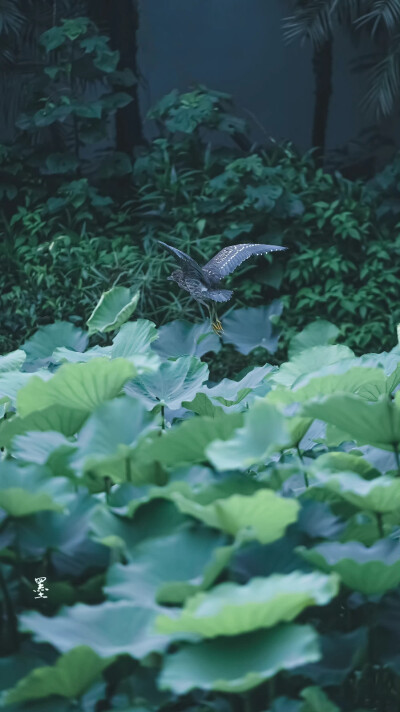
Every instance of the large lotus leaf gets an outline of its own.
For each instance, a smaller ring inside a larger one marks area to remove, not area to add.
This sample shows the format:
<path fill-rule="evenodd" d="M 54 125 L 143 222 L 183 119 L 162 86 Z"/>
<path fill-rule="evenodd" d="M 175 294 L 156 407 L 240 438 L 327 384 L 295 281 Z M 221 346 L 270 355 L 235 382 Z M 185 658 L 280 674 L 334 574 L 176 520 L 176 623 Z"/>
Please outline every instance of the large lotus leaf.
<path fill-rule="evenodd" d="M 400 355 L 399 351 L 393 350 L 390 352 L 383 352 L 379 354 L 368 354 L 362 355 L 359 359 L 361 365 L 369 367 L 382 367 L 387 378 L 387 394 L 391 393 L 400 381 Z"/>
<path fill-rule="evenodd" d="M 31 378 L 28 384 L 18 392 L 17 401 L 17 411 L 20 416 L 24 417 L 35 411 L 43 410 L 57 404 L 72 409 L 90 412 L 104 401 L 114 398 L 120 393 L 125 382 L 135 374 L 135 370 L 132 364 L 124 359 L 116 359 L 112 361 L 100 358 L 87 363 L 75 364 L 64 364 L 46 383 L 35 376 Z"/>
<path fill-rule="evenodd" d="M 382 594 L 400 584 L 400 543 L 387 539 L 381 539 L 368 548 L 359 542 L 351 541 L 345 543 L 331 542 L 324 543 L 308 550 L 303 547 L 298 547 L 298 552 L 308 561 L 327 572 L 333 571 L 339 574 L 344 584 L 349 587 L 366 595 Z"/>
<path fill-rule="evenodd" d="M 318 402 L 303 405 L 302 413 L 306 416 L 315 417 L 333 425 L 347 433 L 360 445 L 369 444 L 384 449 L 393 449 L 394 444 L 400 444 L 400 407 L 387 396 L 382 396 L 375 402 L 369 402 L 356 395 L 344 393 L 331 395 Z"/>
<path fill-rule="evenodd" d="M 166 466 L 175 466 L 186 464 L 202 463 L 207 460 L 205 452 L 208 445 L 215 439 L 223 440 L 230 438 L 234 431 L 243 423 L 243 413 L 229 413 L 217 418 L 202 416 L 195 417 L 185 421 L 169 430 L 161 437 L 146 438 L 136 449 L 137 460 L 144 463 L 157 461 Z"/>
<path fill-rule="evenodd" d="M 139 292 L 132 294 L 131 290 L 125 287 L 115 286 L 110 290 L 103 293 L 99 301 L 87 322 L 90 334 L 97 332 L 106 332 L 118 329 L 123 324 L 128 320 L 135 310 L 139 299 Z"/>
<path fill-rule="evenodd" d="M 39 328 L 37 332 L 27 341 L 23 344 L 22 348 L 25 352 L 29 360 L 40 359 L 50 358 L 57 347 L 66 347 L 75 351 L 84 351 L 88 342 L 88 336 L 86 332 L 69 322 L 60 321 Z"/>
<path fill-rule="evenodd" d="M 56 431 L 49 431 L 45 432 L 28 432 L 23 435 L 17 435 L 13 440 L 11 450 L 13 457 L 22 461 L 29 463 L 35 463 L 41 465 L 47 464 L 49 468 L 56 476 L 63 475 L 67 476 L 73 474 L 68 465 L 69 460 L 76 449 L 75 444 L 71 442 L 63 435 Z"/>
<path fill-rule="evenodd" d="M 342 360 L 354 357 L 354 353 L 346 345 L 333 345 L 329 346 L 315 346 L 309 349 L 302 351 L 291 360 L 282 364 L 278 372 L 272 375 L 270 380 L 274 383 L 290 387 L 294 384 L 297 379 L 306 374 L 312 373 L 320 368 L 321 362 L 326 366 Z"/>
<path fill-rule="evenodd" d="M 83 352 L 74 351 L 65 347 L 58 347 L 53 353 L 51 359 L 52 363 L 85 363 L 95 358 L 104 357 L 111 358 L 111 346 L 102 346 L 95 345 L 95 346 Z"/>
<path fill-rule="evenodd" d="M 153 420 L 141 402 L 127 397 L 122 397 L 103 403 L 91 414 L 79 433 L 77 443 L 78 451 L 72 460 L 71 464 L 78 473 L 90 470 L 94 472 L 101 471 L 102 476 L 110 476 L 115 481 L 124 481 L 129 473 L 130 465 L 129 461 L 132 455 L 132 449 L 140 436 L 151 427 Z"/>
<path fill-rule="evenodd" d="M 322 319 L 320 319 L 309 324 L 300 332 L 291 339 L 288 350 L 289 359 L 291 360 L 302 351 L 309 349 L 315 346 L 329 345 L 335 342 L 340 332 L 338 328 L 330 322 Z"/>
<path fill-rule="evenodd" d="M 302 690 L 300 694 L 305 701 L 305 702 L 301 707 L 301 712 L 342 712 L 329 698 L 325 692 L 320 688 L 313 685 Z"/>
<path fill-rule="evenodd" d="M 380 471 L 364 458 L 359 450 L 352 452 L 329 452 L 321 454 L 314 463 L 310 465 L 311 469 L 316 472 L 323 471 L 333 474 L 339 473 L 345 471 L 351 471 L 357 473 L 365 479 L 373 479 L 380 475 Z"/>
<path fill-rule="evenodd" d="M 153 602 L 176 604 L 184 602 L 188 596 L 209 586 L 229 560 L 232 553 L 232 547 L 224 547 L 225 537 L 206 528 L 194 528 L 188 525 L 167 536 L 146 541 L 132 551 L 129 565 L 114 564 L 107 572 L 107 584 L 104 588 L 107 597 L 116 600 L 130 600 L 139 605 L 153 606 Z M 211 565 L 213 577 L 207 575 Z"/>
<path fill-rule="evenodd" d="M 156 629 L 160 632 L 168 634 L 177 633 L 192 633 L 207 638 L 222 636 L 235 636 L 262 628 L 273 627 L 278 623 L 292 621 L 307 607 L 317 605 L 325 605 L 338 593 L 339 578 L 334 575 L 329 577 L 314 571 L 308 574 L 295 571 L 286 575 L 275 574 L 267 578 L 254 578 L 244 585 L 233 583 L 222 583 L 209 591 L 199 593 L 188 599 L 179 616 L 174 610 L 174 617 L 162 615 L 156 619 Z"/>
<path fill-rule="evenodd" d="M 213 418 L 224 417 L 224 411 L 222 407 L 214 405 L 210 399 L 204 393 L 200 392 L 195 397 L 192 401 L 183 401 L 182 406 L 190 410 L 199 415 L 203 416 L 207 416 Z"/>
<path fill-rule="evenodd" d="M 372 480 L 366 480 L 354 472 L 344 472 L 332 475 L 321 471 L 316 474 L 317 481 L 317 485 L 328 491 L 336 494 L 340 497 L 361 509 L 382 513 L 392 512 L 400 508 L 400 479 L 392 477 L 388 475 L 382 475 Z"/>
<path fill-rule="evenodd" d="M 155 324 L 148 320 L 140 319 L 136 321 L 124 324 L 114 338 L 111 350 L 111 357 L 116 358 L 120 357 L 127 358 L 133 357 L 138 354 L 142 354 L 149 353 L 151 356 L 150 347 L 151 343 L 158 338 L 158 334 Z"/>
<path fill-rule="evenodd" d="M 181 526 L 187 523 L 187 518 L 183 516 L 171 501 L 160 499 L 154 499 L 148 503 L 145 503 L 136 510 L 133 518 L 119 516 L 111 512 L 108 506 L 102 504 L 97 506 L 90 518 L 90 531 L 93 538 L 105 546 L 120 549 L 128 561 L 132 560 L 136 555 L 136 547 L 146 540 L 169 536 Z"/>
<path fill-rule="evenodd" d="M 159 355 L 165 358 L 184 356 L 194 356 L 200 358 L 206 353 L 211 352 L 218 353 L 221 348 L 220 339 L 211 330 L 209 320 L 199 324 L 191 324 L 190 322 L 177 320 L 160 327 L 158 331 L 158 341 L 151 346 Z"/>
<path fill-rule="evenodd" d="M 21 652 L 5 657 L 0 657 L 0 689 L 2 692 L 17 684 L 20 679 L 26 676 L 37 667 L 44 665 L 46 661 L 42 657 L 38 650 L 35 655 L 26 653 Z"/>
<path fill-rule="evenodd" d="M 387 394 L 387 379 L 382 369 L 354 367 L 349 369 L 342 373 L 333 373 L 323 376 L 318 376 L 315 374 L 310 374 L 305 378 L 299 379 L 293 387 L 293 399 L 298 402 L 305 402 L 314 398 L 337 393 L 341 391 L 346 392 L 353 393 L 369 401 L 376 401 L 382 395 Z M 345 361 L 333 365 L 332 369 L 340 366 L 344 368 Z"/>
<path fill-rule="evenodd" d="M 200 389 L 202 384 L 208 377 L 208 366 L 195 357 L 185 356 L 172 361 L 166 361 L 161 364 L 158 371 L 135 378 L 126 385 L 125 390 L 129 395 L 140 398 L 149 409 L 158 404 L 165 405 L 173 410 L 179 408 L 183 401 L 192 399 Z"/>
<path fill-rule="evenodd" d="M 20 467 L 11 461 L 2 461 L 0 465 L 0 507 L 13 517 L 23 517 L 42 510 L 62 510 L 61 502 L 65 501 L 65 496 L 69 497 L 72 491 L 72 487 L 68 481 L 61 477 L 55 478 L 49 477 L 49 472 L 44 468 L 34 466 Z"/>
<path fill-rule="evenodd" d="M 226 343 L 233 344 L 237 351 L 247 356 L 253 350 L 258 347 L 262 347 L 273 354 L 277 349 L 280 334 L 278 330 L 273 324 L 273 318 L 281 314 L 283 306 L 279 300 L 275 300 L 270 306 L 266 307 L 245 308 L 235 310 L 223 319 L 223 324 L 224 330 L 222 334 L 222 340 Z"/>
<path fill-rule="evenodd" d="M 22 366 L 26 358 L 26 353 L 22 350 L 17 350 L 0 357 L 0 373 L 11 371 L 19 370 Z"/>
<path fill-rule="evenodd" d="M 290 444 L 290 437 L 284 417 L 277 408 L 263 400 L 257 399 L 245 413 L 243 427 L 239 428 L 229 440 L 222 441 L 217 439 L 208 446 L 206 452 L 209 460 L 217 470 L 239 469 L 246 469 L 255 463 L 264 462 L 272 452 L 281 449 Z"/>
<path fill-rule="evenodd" d="M 301 675 L 324 687 L 329 686 L 338 686 L 342 684 L 354 668 L 358 667 L 363 658 L 367 642 L 367 630 L 364 626 L 348 633 L 339 632 L 335 631 L 320 637 L 321 651 L 322 655 L 319 661 L 302 667 L 295 671 L 295 675 Z"/>
<path fill-rule="evenodd" d="M 79 698 L 92 684 L 95 680 L 99 678 L 103 670 L 110 665 L 114 658 L 107 659 L 101 658 L 87 645 L 82 645 L 71 650 L 58 658 L 54 666 L 38 667 L 20 680 L 15 687 L 7 691 L 4 700 L 5 704 L 13 704 L 30 700 L 42 699 L 54 695 L 65 697 L 71 699 Z"/>
<path fill-rule="evenodd" d="M 214 399 L 226 406 L 234 405 L 244 399 L 251 391 L 262 383 L 266 375 L 274 368 L 268 364 L 262 367 L 256 367 L 246 374 L 240 381 L 236 381 L 226 378 L 222 379 L 218 384 L 210 388 L 206 386 L 201 387 L 201 392 L 205 394 L 209 399 Z"/>
<path fill-rule="evenodd" d="M 313 421 L 313 418 L 305 418 L 294 415 L 290 415 L 285 422 L 285 426 L 289 434 L 288 447 L 297 447 L 308 431 Z M 280 387 L 268 392 L 265 397 L 266 402 L 273 405 L 283 413 L 287 412 L 286 408 L 296 402 L 296 397 L 294 392 L 286 388 Z"/>
<path fill-rule="evenodd" d="M 275 540 L 283 535 L 288 525 L 297 520 L 299 508 L 298 502 L 293 499 L 279 497 L 272 490 L 262 489 L 249 496 L 235 495 L 204 505 L 189 499 L 177 491 L 170 496 L 180 511 L 201 521 L 210 527 L 222 530 L 226 533 L 236 536 L 240 533 L 243 538 L 255 539 L 265 544 Z"/>
<path fill-rule="evenodd" d="M 166 656 L 159 682 L 161 689 L 171 690 L 178 695 L 183 695 L 196 688 L 238 693 L 257 687 L 265 680 L 272 678 L 281 670 L 290 670 L 304 664 L 317 661 L 320 656 L 317 634 L 310 625 L 281 624 L 270 630 L 263 630 L 232 638 L 222 638 L 184 646 L 179 651 Z"/>
<path fill-rule="evenodd" d="M 35 611 L 24 612 L 19 616 L 20 630 L 31 631 L 36 642 L 48 642 L 61 652 L 66 652 L 77 646 L 86 645 L 90 640 L 90 647 L 102 658 L 125 654 L 140 659 L 153 652 L 163 652 L 170 643 L 169 637 L 154 632 L 154 620 L 158 613 L 163 612 L 163 608 L 140 607 L 134 603 L 125 601 L 107 602 L 96 605 L 77 604 L 71 607 L 63 607 L 55 617 L 50 618 Z"/>
<path fill-rule="evenodd" d="M 57 404 L 43 410 L 33 412 L 23 418 L 16 416 L 0 423 L 0 447 L 9 447 L 14 437 L 18 435 L 30 432 L 35 432 L 56 431 L 68 437 L 76 434 L 88 416 L 88 412 L 76 409 L 68 408 Z"/>
<path fill-rule="evenodd" d="M 14 408 L 17 400 L 18 392 L 30 383 L 32 379 L 36 381 L 40 384 L 51 378 L 51 373 L 44 369 L 33 373 L 27 373 L 19 371 L 11 371 L 0 373 L 0 402 L 9 401 Z"/>

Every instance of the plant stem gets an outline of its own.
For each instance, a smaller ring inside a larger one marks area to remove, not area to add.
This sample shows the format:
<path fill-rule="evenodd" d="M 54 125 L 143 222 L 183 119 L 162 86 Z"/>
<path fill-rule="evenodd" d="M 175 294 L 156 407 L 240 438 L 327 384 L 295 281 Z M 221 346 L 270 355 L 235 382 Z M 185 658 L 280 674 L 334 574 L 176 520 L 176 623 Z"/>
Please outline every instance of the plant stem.
<path fill-rule="evenodd" d="M 104 479 L 104 483 L 106 495 L 106 500 L 109 505 L 109 497 L 111 490 L 111 479 L 109 476 L 105 476 Z"/>
<path fill-rule="evenodd" d="M 162 404 L 161 407 L 161 415 L 162 421 L 161 426 L 163 432 L 165 429 L 165 405 Z"/>
<path fill-rule="evenodd" d="M 400 476 L 400 458 L 399 453 L 398 444 L 396 441 L 393 445 L 394 452 L 396 463 L 397 471 L 397 475 Z"/>
<path fill-rule="evenodd" d="M 380 537 L 380 538 L 384 538 L 383 518 L 383 516 L 381 512 L 376 512 L 376 516 L 378 529 Z"/>
<path fill-rule="evenodd" d="M 13 602 L 9 594 L 7 586 L 0 566 L 0 589 L 3 595 L 5 609 L 10 628 L 10 648 L 7 652 L 15 652 L 18 648 L 18 636 L 17 617 L 14 609 Z"/>
<path fill-rule="evenodd" d="M 127 457 L 125 461 L 126 467 L 126 478 L 128 482 L 132 482 L 131 463 L 129 457 Z"/>
<path fill-rule="evenodd" d="M 297 452 L 300 460 L 302 464 L 304 469 L 303 472 L 304 480 L 306 488 L 310 487 L 309 486 L 309 482 L 308 475 L 305 469 L 304 463 L 304 459 L 301 451 L 298 444 L 297 443 L 296 448 Z"/>

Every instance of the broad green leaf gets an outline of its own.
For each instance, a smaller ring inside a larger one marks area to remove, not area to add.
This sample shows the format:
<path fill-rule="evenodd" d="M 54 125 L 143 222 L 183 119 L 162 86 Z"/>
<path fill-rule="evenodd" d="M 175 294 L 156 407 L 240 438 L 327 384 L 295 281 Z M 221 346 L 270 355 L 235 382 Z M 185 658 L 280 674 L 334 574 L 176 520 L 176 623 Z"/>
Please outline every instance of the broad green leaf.
<path fill-rule="evenodd" d="M 344 393 L 330 395 L 319 402 L 315 402 L 304 405 L 302 411 L 304 415 L 320 419 L 335 426 L 344 432 L 349 434 L 359 445 L 369 444 L 384 449 L 393 449 L 394 444 L 400 444 L 400 407 L 387 396 L 382 396 L 375 402 L 369 402 L 356 395 Z"/>
<path fill-rule="evenodd" d="M 233 495 L 224 499 L 218 499 L 210 504 L 204 505 L 189 499 L 177 491 L 170 496 L 180 511 L 202 521 L 208 526 L 219 529 L 233 536 L 239 535 L 248 539 L 255 539 L 265 544 L 282 537 L 288 525 L 298 520 L 299 503 L 293 499 L 279 497 L 272 490 L 262 489 L 249 496 Z"/>
<path fill-rule="evenodd" d="M 138 463 L 147 463 L 158 461 L 163 465 L 176 467 L 185 464 L 204 463 L 207 459 L 205 452 L 207 445 L 215 439 L 228 439 L 232 434 L 242 423 L 242 413 L 231 413 L 219 418 L 213 418 L 206 416 L 195 417 L 185 421 L 164 433 L 162 437 L 155 435 L 145 438 L 138 446 L 135 453 Z"/>
<path fill-rule="evenodd" d="M 285 426 L 289 435 L 287 447 L 297 447 L 309 429 L 313 421 L 313 418 L 305 418 L 294 415 L 285 419 Z M 296 394 L 287 388 L 279 387 L 268 392 L 265 397 L 265 402 L 274 406 L 279 409 L 282 413 L 286 413 L 286 408 L 296 402 Z"/>
<path fill-rule="evenodd" d="M 14 458 L 30 463 L 35 463 L 41 465 L 45 465 L 52 457 L 56 457 L 57 453 L 64 453 L 65 456 L 72 455 L 76 448 L 75 443 L 71 442 L 63 435 L 56 431 L 37 432 L 32 431 L 22 435 L 18 435 L 14 437 L 11 450 Z M 63 474 L 58 471 L 57 474 Z"/>
<path fill-rule="evenodd" d="M 321 688 L 315 686 L 304 688 L 300 694 L 306 703 L 302 705 L 301 712 L 341 712 L 341 710 L 332 702 Z"/>
<path fill-rule="evenodd" d="M 51 357 L 56 348 L 61 347 L 65 347 L 78 352 L 84 351 L 88 342 L 88 334 L 81 329 L 76 327 L 71 323 L 65 321 L 55 322 L 55 323 L 40 327 L 36 333 L 28 340 L 23 344 L 22 348 L 26 353 L 29 360 L 38 359 L 45 359 Z"/>
<path fill-rule="evenodd" d="M 39 511 L 46 510 L 63 511 L 61 503 L 66 495 L 71 494 L 72 488 L 68 480 L 60 477 L 51 479 L 49 471 L 44 468 L 33 466 L 18 467 L 13 461 L 2 461 L 0 465 L 0 508 L 4 509 L 10 517 L 24 517 Z"/>
<path fill-rule="evenodd" d="M 380 471 L 363 457 L 360 452 L 328 452 L 320 455 L 311 467 L 313 471 L 323 471 L 332 474 L 340 473 L 344 471 L 351 471 L 356 473 L 365 479 L 372 479 L 380 475 Z"/>
<path fill-rule="evenodd" d="M 27 385 L 29 384 L 32 379 L 40 383 L 50 379 L 52 374 L 45 370 L 41 370 L 34 373 L 29 372 L 27 373 L 19 371 L 9 371 L 0 373 L 0 400 L 8 401 L 15 407 L 18 393 Z"/>
<path fill-rule="evenodd" d="M 340 332 L 338 328 L 330 322 L 322 319 L 319 319 L 309 324 L 300 332 L 291 339 L 288 350 L 289 359 L 291 360 L 300 353 L 300 352 L 313 347 L 333 344 L 336 340 Z"/>
<path fill-rule="evenodd" d="M 307 607 L 317 605 L 325 605 L 338 593 L 339 579 L 335 575 L 328 577 L 315 572 L 308 574 L 295 571 L 287 575 L 276 574 L 266 578 L 253 578 L 247 584 L 223 583 L 207 592 L 199 593 L 188 599 L 180 614 L 173 610 L 173 617 L 167 615 L 159 616 L 156 620 L 156 629 L 160 632 L 168 634 L 177 633 L 192 633 L 207 638 L 213 638 L 219 636 L 234 636 L 264 628 L 272 627 L 279 623 L 292 621 Z"/>
<path fill-rule="evenodd" d="M 321 362 L 325 366 L 335 363 L 342 360 L 354 357 L 353 351 L 344 345 L 334 345 L 330 346 L 316 346 L 300 352 L 289 361 L 282 364 L 278 372 L 272 375 L 270 380 L 274 383 L 283 385 L 288 387 L 292 387 L 296 380 L 302 376 L 313 372 L 317 370 L 321 367 Z"/>
<path fill-rule="evenodd" d="M 256 367 L 246 374 L 240 381 L 236 381 L 226 378 L 222 379 L 216 386 L 211 387 L 203 386 L 201 390 L 209 399 L 214 399 L 227 406 L 240 402 L 250 391 L 258 386 L 263 382 L 266 375 L 272 370 L 272 366 L 267 364 L 262 367 Z"/>
<path fill-rule="evenodd" d="M 179 408 L 184 400 L 191 400 L 200 389 L 202 384 L 208 377 L 208 366 L 195 357 L 185 356 L 172 361 L 163 361 L 156 372 L 142 375 L 129 382 L 124 388 L 127 394 L 141 399 L 146 405 L 150 409 L 159 404 L 168 406 L 172 410 Z"/>
<path fill-rule="evenodd" d="M 139 437 L 152 426 L 153 420 L 141 402 L 124 396 L 102 404 L 91 414 L 79 433 L 77 444 L 78 450 L 71 463 L 75 470 L 80 473 L 90 470 L 102 477 L 108 476 L 112 478 L 114 482 L 125 481 L 133 471 L 131 467 L 132 450 Z M 137 484 L 142 484 L 142 480 Z"/>
<path fill-rule="evenodd" d="M 118 357 L 128 358 L 133 357 L 138 354 L 144 354 L 149 353 L 151 343 L 158 338 L 158 333 L 154 323 L 144 319 L 139 320 L 123 324 L 119 331 L 113 340 L 113 344 L 111 350 L 111 358 L 120 358 Z"/>
<path fill-rule="evenodd" d="M 77 433 L 88 415 L 88 411 L 84 411 L 65 407 L 57 404 L 49 407 L 43 410 L 35 411 L 23 418 L 19 416 L 15 416 L 2 422 L 0 426 L 0 447 L 9 447 L 14 436 L 30 432 L 36 432 L 56 431 L 68 437 Z"/>
<path fill-rule="evenodd" d="M 320 642 L 322 655 L 320 661 L 310 664 L 298 669 L 295 674 L 301 675 L 324 687 L 338 686 L 342 684 L 351 672 L 356 668 L 358 668 L 364 657 L 367 643 L 367 627 L 361 627 L 348 633 L 344 633 L 339 631 L 334 631 L 320 636 Z"/>
<path fill-rule="evenodd" d="M 63 347 L 59 347 L 53 352 L 51 360 L 54 363 L 61 363 L 65 362 L 72 363 L 85 363 L 95 358 L 104 357 L 111 358 L 111 346 L 101 347 L 97 345 L 83 352 L 72 351 L 71 349 Z"/>
<path fill-rule="evenodd" d="M 145 501 L 135 508 L 133 518 L 125 516 L 119 516 L 111 512 L 108 506 L 102 504 L 97 506 L 91 516 L 90 527 L 92 538 L 106 546 L 120 549 L 128 561 L 135 560 L 137 546 L 149 539 L 155 539 L 169 536 L 180 527 L 186 524 L 187 520 L 170 501 L 154 498 L 149 503 Z"/>
<path fill-rule="evenodd" d="M 112 289 L 103 293 L 99 301 L 87 322 L 89 329 L 89 335 L 98 332 L 106 332 L 118 329 L 123 324 L 128 320 L 135 310 L 139 299 L 139 292 L 135 292 L 132 296 L 131 290 L 125 287 L 115 286 Z"/>
<path fill-rule="evenodd" d="M 26 354 L 24 350 L 20 349 L 9 353 L 3 356 L 0 356 L 0 373 L 3 373 L 11 371 L 19 371 L 23 364 L 26 358 Z"/>
<path fill-rule="evenodd" d="M 245 413 L 243 427 L 237 430 L 230 439 L 222 441 L 217 439 L 208 446 L 206 452 L 210 461 L 218 470 L 245 469 L 256 463 L 265 461 L 269 454 L 290 444 L 290 438 L 284 416 L 272 405 L 260 399 L 253 403 Z"/>
<path fill-rule="evenodd" d="M 90 362 L 79 364 L 64 364 L 59 369 L 47 382 L 43 382 L 39 377 L 33 376 L 27 385 L 18 392 L 17 401 L 17 411 L 20 416 L 25 417 L 35 411 L 43 410 L 57 404 L 71 409 L 90 412 L 104 401 L 114 398 L 120 393 L 125 382 L 134 375 L 134 366 L 125 359 L 116 359 L 112 361 L 104 359 L 95 359 Z"/>
<path fill-rule="evenodd" d="M 278 300 L 276 300 L 267 307 L 261 307 L 237 309 L 230 313 L 227 317 L 222 319 L 224 330 L 222 334 L 222 339 L 224 343 L 233 344 L 237 351 L 247 356 L 253 350 L 258 347 L 262 347 L 272 354 L 277 350 L 278 342 L 280 334 L 278 330 L 273 324 L 273 318 L 282 313 L 282 303 Z"/>
<path fill-rule="evenodd" d="M 308 550 L 301 546 L 297 550 L 305 559 L 324 571 L 338 573 L 344 584 L 350 588 L 366 595 L 382 594 L 389 590 L 398 586 L 400 582 L 400 544 L 396 541 L 385 539 L 381 539 L 368 548 L 359 542 L 351 541 L 345 543 L 333 542 L 327 542 Z"/>
<path fill-rule="evenodd" d="M 63 607 L 56 616 L 50 618 L 35 611 L 24 612 L 19 616 L 20 630 L 32 632 L 35 641 L 49 643 L 62 653 L 66 652 L 77 646 L 87 645 L 88 640 L 93 651 L 103 658 L 126 654 L 138 659 L 146 657 L 149 653 L 156 652 L 161 653 L 166 650 L 170 642 L 169 637 L 154 632 L 154 621 L 158 610 L 150 607 L 139 607 L 135 603 L 124 601 L 116 602 L 107 602 L 96 605 L 77 604 L 71 607 Z M 164 610 L 159 607 L 158 612 Z"/>
<path fill-rule="evenodd" d="M 138 605 L 154 606 L 158 603 L 178 604 L 184 602 L 188 596 L 209 586 L 227 563 L 232 553 L 232 547 L 224 547 L 225 537 L 206 528 L 194 528 L 188 524 L 167 536 L 146 541 L 132 551 L 131 560 L 128 565 L 115 564 L 108 569 L 107 582 L 104 590 L 108 598 L 115 600 L 132 600 Z M 208 572 L 212 569 L 212 577 Z"/>
<path fill-rule="evenodd" d="M 318 376 L 315 374 L 310 374 L 304 378 L 299 379 L 293 387 L 292 393 L 294 401 L 301 402 L 305 402 L 317 397 L 326 396 L 340 392 L 346 392 L 353 393 L 367 400 L 376 401 L 382 395 L 387 394 L 387 379 L 382 369 L 354 367 L 349 369 L 342 373 L 333 373 L 323 376 Z M 344 368 L 345 361 L 337 363 L 333 367 L 340 366 Z"/>
<path fill-rule="evenodd" d="M 217 418 L 225 415 L 222 407 L 214 405 L 210 399 L 204 393 L 200 392 L 195 397 L 192 401 L 183 401 L 182 406 L 190 410 L 199 415 L 203 416 L 207 416 L 211 418 Z"/>
<path fill-rule="evenodd" d="M 183 695 L 194 689 L 216 690 L 224 692 L 240 693 L 258 686 L 265 680 L 272 678 L 281 670 L 290 670 L 306 663 L 317 661 L 320 656 L 317 633 L 309 625 L 282 624 L 270 630 L 264 630 L 228 639 L 222 638 L 184 647 L 166 657 L 159 681 L 161 689 L 171 690 L 178 695 Z"/>
<path fill-rule="evenodd" d="M 372 480 L 366 480 L 354 472 L 344 472 L 336 474 L 326 474 L 320 470 L 316 475 L 317 481 L 317 485 L 330 492 L 332 492 L 360 509 L 383 513 L 391 512 L 400 509 L 400 479 L 392 477 L 388 475 L 382 475 Z"/>
<path fill-rule="evenodd" d="M 220 338 L 212 332 L 209 321 L 198 324 L 193 324 L 189 322 L 177 320 L 161 326 L 158 331 L 158 340 L 152 347 L 154 351 L 164 358 L 176 358 L 182 356 L 193 356 L 200 358 L 206 353 L 211 352 L 218 353 L 221 348 Z"/>
<path fill-rule="evenodd" d="M 92 684 L 95 680 L 100 677 L 103 670 L 110 665 L 114 658 L 105 659 L 99 657 L 87 644 L 75 648 L 58 658 L 54 666 L 39 667 L 20 680 L 14 688 L 7 691 L 5 698 L 5 704 L 13 704 L 30 700 L 42 699 L 53 695 L 57 695 L 71 699 L 79 698 Z"/>

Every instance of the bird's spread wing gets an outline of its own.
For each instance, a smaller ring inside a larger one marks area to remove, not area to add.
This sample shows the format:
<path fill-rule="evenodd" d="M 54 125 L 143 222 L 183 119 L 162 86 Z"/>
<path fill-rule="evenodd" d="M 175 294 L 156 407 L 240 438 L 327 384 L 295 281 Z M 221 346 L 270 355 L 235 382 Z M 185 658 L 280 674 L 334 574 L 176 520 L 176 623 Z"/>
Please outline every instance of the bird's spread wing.
<path fill-rule="evenodd" d="M 203 267 L 203 271 L 211 280 L 215 281 L 221 279 L 231 273 L 245 260 L 252 256 L 270 252 L 286 250 L 287 248 L 274 245 L 256 244 L 240 244 L 227 246 L 219 252 Z"/>
<path fill-rule="evenodd" d="M 169 245 L 161 241 L 158 242 L 165 247 L 174 257 L 187 277 L 197 278 L 204 282 L 204 276 L 201 268 L 194 259 L 185 253 L 180 250 Z"/>

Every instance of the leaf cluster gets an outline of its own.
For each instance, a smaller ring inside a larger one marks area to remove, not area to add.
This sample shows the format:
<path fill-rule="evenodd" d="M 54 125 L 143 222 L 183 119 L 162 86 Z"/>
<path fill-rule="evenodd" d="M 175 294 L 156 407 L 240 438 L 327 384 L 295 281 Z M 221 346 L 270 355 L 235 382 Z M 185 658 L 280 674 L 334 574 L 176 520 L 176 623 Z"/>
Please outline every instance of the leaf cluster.
<path fill-rule="evenodd" d="M 138 305 L 138 293 L 116 286 L 100 298 L 84 330 L 61 321 L 43 328 L 17 350 L 0 357 L 0 497 L 1 519 L 0 585 L 3 614 L 0 690 L 2 706 L 14 711 L 41 710 L 155 709 L 235 710 L 243 702 L 248 710 L 352 711 L 384 705 L 395 710 L 399 673 L 400 550 L 398 541 L 400 501 L 400 349 L 357 357 L 347 346 L 333 344 L 340 331 L 329 322 L 315 321 L 291 340 L 288 360 L 277 369 L 267 363 L 236 378 L 211 383 L 203 355 L 221 347 L 215 334 L 174 322 L 158 329 L 148 319 L 129 320 Z M 34 598 L 34 579 L 44 577 L 46 598 Z M 104 345 L 89 342 L 95 332 L 107 335 Z"/>

